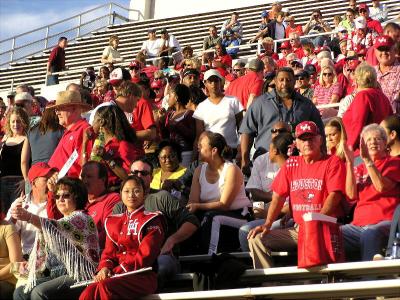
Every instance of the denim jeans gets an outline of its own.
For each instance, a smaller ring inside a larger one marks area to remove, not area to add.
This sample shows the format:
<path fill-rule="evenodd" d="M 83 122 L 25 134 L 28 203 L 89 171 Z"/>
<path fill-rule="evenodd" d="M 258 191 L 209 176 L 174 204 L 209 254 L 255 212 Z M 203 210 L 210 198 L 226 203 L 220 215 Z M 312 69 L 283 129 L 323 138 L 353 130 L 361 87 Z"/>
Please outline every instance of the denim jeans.
<path fill-rule="evenodd" d="M 372 260 L 375 254 L 382 254 L 382 249 L 386 246 L 389 234 L 390 229 L 391 221 L 382 221 L 374 225 L 358 226 L 351 224 L 347 224 L 341 227 L 343 235 L 346 254 L 347 257 L 351 257 L 354 256 L 354 253 L 360 253 L 361 259 L 363 261 L 368 261 Z"/>
<path fill-rule="evenodd" d="M 180 265 L 179 261 L 174 255 L 170 254 L 167 254 L 163 255 L 159 255 L 158 260 L 157 258 L 158 266 L 157 278 L 158 280 L 158 290 L 160 290 L 165 284 L 167 282 L 173 278 L 179 271 L 180 273 Z"/>
<path fill-rule="evenodd" d="M 76 281 L 66 275 L 64 275 L 59 277 L 49 280 L 49 278 L 44 278 L 38 279 L 37 283 L 30 293 L 25 294 L 23 290 L 24 290 L 25 286 L 20 286 L 14 291 L 13 300 L 38 300 L 61 299 L 69 300 L 74 299 L 78 299 L 81 292 L 84 290 L 85 286 L 77 288 L 71 289 L 70 290 L 70 286 Z"/>

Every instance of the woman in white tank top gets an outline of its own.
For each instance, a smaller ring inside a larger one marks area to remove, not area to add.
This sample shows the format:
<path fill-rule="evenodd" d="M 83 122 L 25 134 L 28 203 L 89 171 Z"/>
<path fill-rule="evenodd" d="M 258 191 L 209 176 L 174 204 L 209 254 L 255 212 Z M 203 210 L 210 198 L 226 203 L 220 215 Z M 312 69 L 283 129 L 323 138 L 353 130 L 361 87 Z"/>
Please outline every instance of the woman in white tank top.
<path fill-rule="evenodd" d="M 199 150 L 200 160 L 204 162 L 195 170 L 190 193 L 189 200 L 187 207 L 189 211 L 196 214 L 202 222 L 200 230 L 201 234 L 201 247 L 203 250 L 208 249 L 208 253 L 216 252 L 218 246 L 220 226 L 224 225 L 235 228 L 239 228 L 243 224 L 247 223 L 248 209 L 251 204 L 245 193 L 244 182 L 242 173 L 238 166 L 230 162 L 224 160 L 224 156 L 228 156 L 229 149 L 223 136 L 217 133 L 205 132 L 199 141 Z"/>

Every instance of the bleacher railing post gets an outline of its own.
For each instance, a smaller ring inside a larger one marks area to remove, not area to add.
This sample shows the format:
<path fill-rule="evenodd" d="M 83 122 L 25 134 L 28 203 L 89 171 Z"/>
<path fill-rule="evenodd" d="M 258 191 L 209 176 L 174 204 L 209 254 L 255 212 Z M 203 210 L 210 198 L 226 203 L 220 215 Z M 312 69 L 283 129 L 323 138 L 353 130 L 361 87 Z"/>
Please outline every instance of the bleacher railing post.
<path fill-rule="evenodd" d="M 49 28 L 49 26 L 47 26 L 46 29 L 45 41 L 44 48 L 47 49 L 48 45 Z"/>
<path fill-rule="evenodd" d="M 78 17 L 78 22 L 77 33 L 76 37 L 79 37 L 80 35 L 80 30 L 82 22 L 81 23 L 82 19 L 82 15 L 80 14 Z"/>
<path fill-rule="evenodd" d="M 15 36 L 12 40 L 12 46 L 10 56 L 10 61 L 14 60 L 13 59 L 15 48 Z"/>
<path fill-rule="evenodd" d="M 113 14 L 112 9 L 112 2 L 110 2 L 109 7 L 109 19 L 108 24 L 111 25 L 112 23 L 112 12 Z"/>

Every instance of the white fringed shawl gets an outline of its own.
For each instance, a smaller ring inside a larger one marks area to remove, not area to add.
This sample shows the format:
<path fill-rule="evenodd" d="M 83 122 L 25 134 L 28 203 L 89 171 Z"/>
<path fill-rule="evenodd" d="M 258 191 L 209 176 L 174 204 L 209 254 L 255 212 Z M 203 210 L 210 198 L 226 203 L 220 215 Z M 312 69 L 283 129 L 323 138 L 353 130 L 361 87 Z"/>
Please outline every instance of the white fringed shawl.
<path fill-rule="evenodd" d="M 27 284 L 24 289 L 25 294 L 29 292 L 35 287 L 38 273 L 42 271 L 50 253 L 55 255 L 59 261 L 63 263 L 68 275 L 76 281 L 83 281 L 92 279 L 95 272 L 99 256 L 99 250 L 97 230 L 92 218 L 86 214 L 80 211 L 76 211 L 69 216 L 58 220 L 52 220 L 44 218 L 40 218 L 42 229 L 40 233 L 36 234 L 33 250 L 29 258 L 28 267 L 29 272 Z"/>

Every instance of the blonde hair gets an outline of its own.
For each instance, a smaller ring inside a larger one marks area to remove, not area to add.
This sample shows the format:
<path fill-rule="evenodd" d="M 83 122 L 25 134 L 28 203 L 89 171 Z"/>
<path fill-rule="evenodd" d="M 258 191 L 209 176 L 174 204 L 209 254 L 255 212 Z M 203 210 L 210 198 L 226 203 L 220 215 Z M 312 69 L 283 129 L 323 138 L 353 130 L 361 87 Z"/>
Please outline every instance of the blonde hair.
<path fill-rule="evenodd" d="M 140 87 L 136 84 L 128 80 L 124 80 L 117 88 L 116 91 L 117 96 L 127 97 L 132 95 L 137 97 L 141 97 L 142 93 Z"/>
<path fill-rule="evenodd" d="M 325 86 L 325 84 L 323 80 L 323 71 L 327 69 L 331 70 L 333 74 L 333 80 L 332 84 L 338 83 L 337 82 L 337 76 L 334 67 L 331 65 L 329 64 L 321 68 L 321 70 L 319 78 L 319 83 L 321 86 Z"/>
<path fill-rule="evenodd" d="M 186 59 L 184 60 L 184 64 L 192 66 L 191 67 L 191 68 L 196 69 L 199 71 L 200 71 L 201 65 L 201 61 L 199 59 L 195 58 L 189 58 L 191 59 Z"/>
<path fill-rule="evenodd" d="M 109 38 L 109 44 L 111 47 L 114 40 L 119 41 L 119 39 L 117 35 L 111 35 Z"/>
<path fill-rule="evenodd" d="M 336 146 L 336 153 L 335 153 L 340 159 L 345 160 L 344 147 L 347 141 L 347 134 L 343 123 L 340 117 L 333 117 L 325 124 L 325 128 L 328 127 L 333 127 L 337 129 L 340 133 L 340 140 L 338 144 Z"/>
<path fill-rule="evenodd" d="M 165 75 L 163 71 L 162 70 L 158 70 L 154 72 L 154 78 L 157 74 L 158 78 L 165 78 Z"/>
<path fill-rule="evenodd" d="M 377 81 L 377 75 L 375 69 L 367 63 L 363 61 L 356 69 L 354 75 L 354 77 L 358 87 L 365 88 L 375 88 L 378 86 Z"/>
<path fill-rule="evenodd" d="M 8 113 L 6 117 L 5 130 L 6 135 L 9 137 L 13 137 L 13 133 L 11 129 L 10 119 L 12 115 L 16 115 L 21 121 L 21 122 L 23 129 L 24 135 L 26 135 L 29 129 L 29 117 L 27 113 L 24 109 L 20 107 L 14 106 Z"/>

